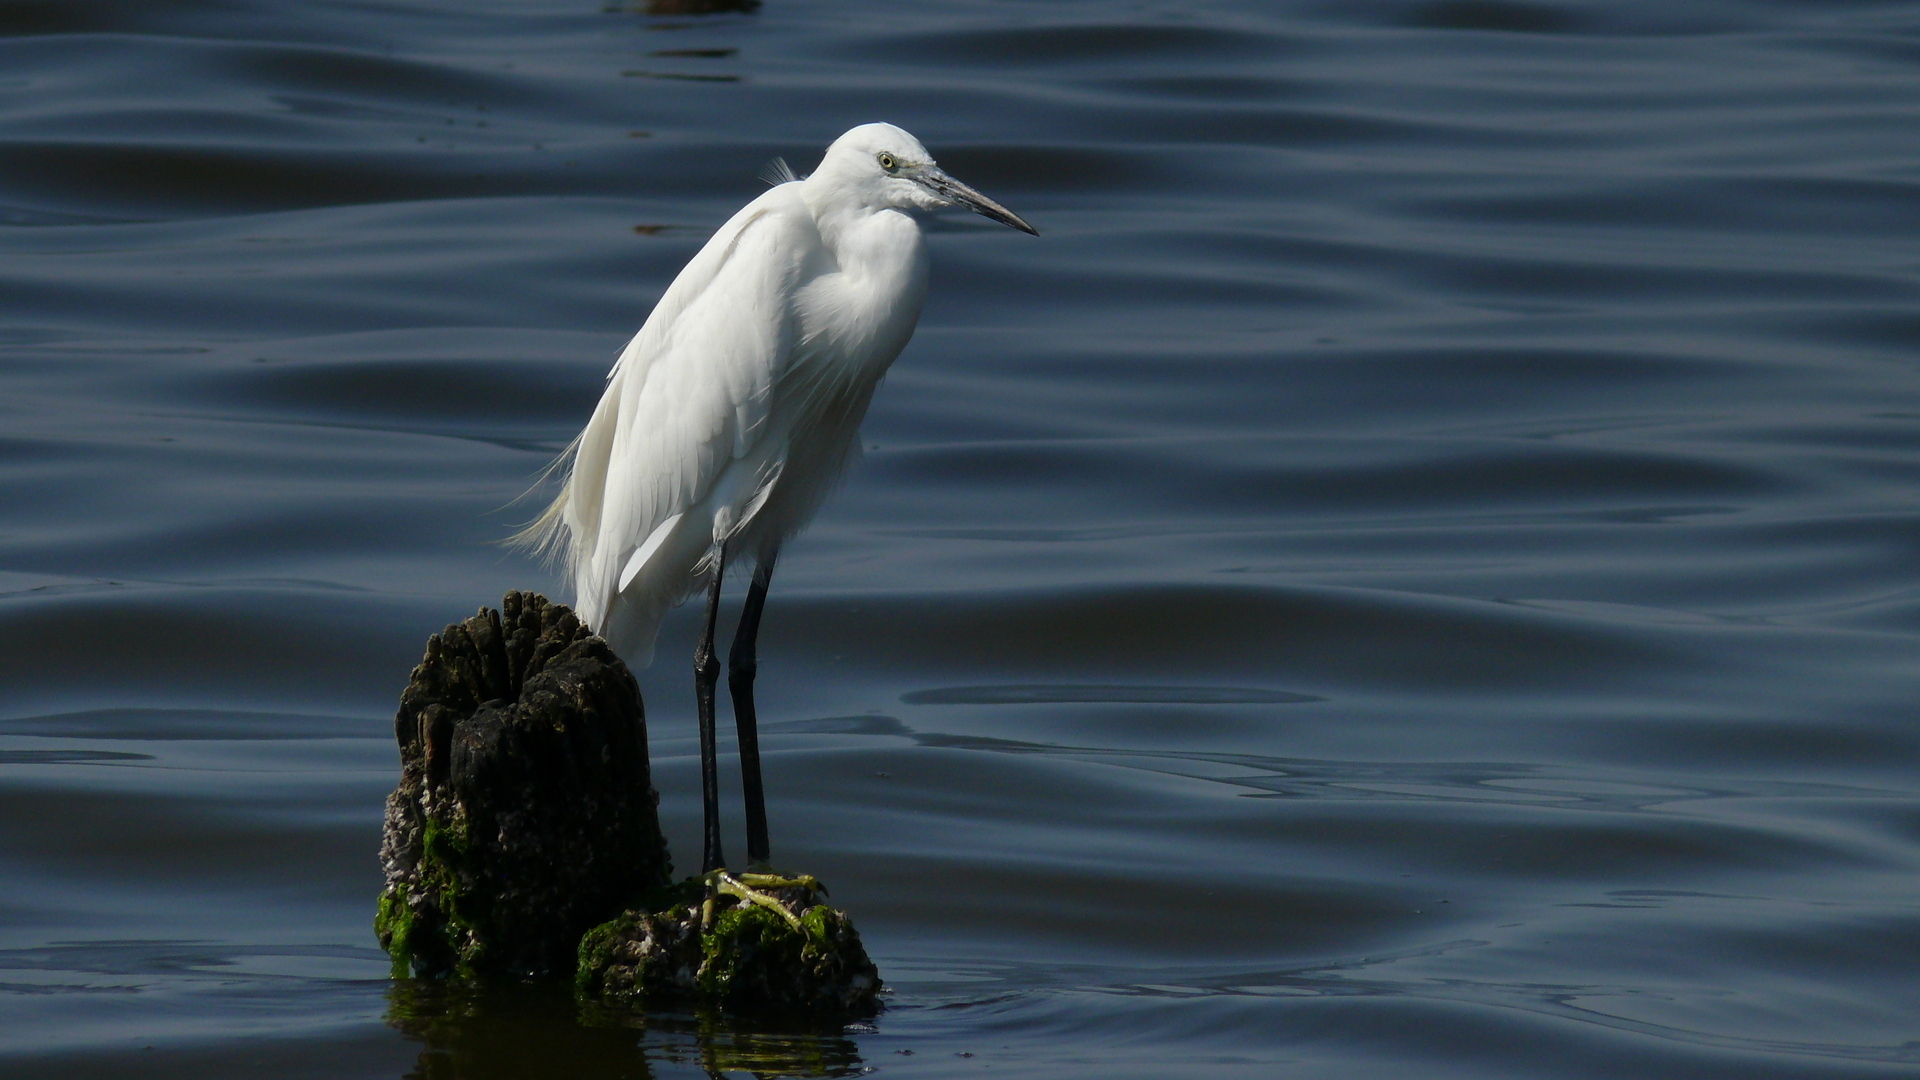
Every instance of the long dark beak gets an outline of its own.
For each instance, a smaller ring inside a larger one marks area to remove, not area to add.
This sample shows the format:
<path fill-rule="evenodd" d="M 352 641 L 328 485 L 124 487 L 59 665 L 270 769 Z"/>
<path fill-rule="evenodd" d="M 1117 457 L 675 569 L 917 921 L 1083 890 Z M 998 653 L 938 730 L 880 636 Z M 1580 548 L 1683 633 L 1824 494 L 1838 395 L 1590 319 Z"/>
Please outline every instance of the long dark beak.
<path fill-rule="evenodd" d="M 967 185 L 951 177 L 936 166 L 929 164 L 916 167 L 909 174 L 915 181 L 941 197 L 964 206 L 986 217 L 1032 235 L 1038 235 L 1038 231 L 1016 214 Z"/>

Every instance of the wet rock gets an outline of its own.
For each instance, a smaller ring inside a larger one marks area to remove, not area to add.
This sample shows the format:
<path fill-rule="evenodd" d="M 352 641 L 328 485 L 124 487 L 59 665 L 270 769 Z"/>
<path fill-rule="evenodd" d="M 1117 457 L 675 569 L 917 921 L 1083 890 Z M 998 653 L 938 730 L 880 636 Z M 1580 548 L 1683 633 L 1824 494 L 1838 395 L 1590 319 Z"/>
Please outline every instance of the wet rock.
<path fill-rule="evenodd" d="M 796 1013 L 843 1017 L 872 1015 L 882 983 L 847 915 L 823 903 L 825 890 L 813 878 L 744 874 L 719 876 L 714 886 L 693 878 L 649 898 L 649 903 L 589 931 L 580 943 L 576 988 L 588 999 L 635 1008 L 690 1005 L 739 1013 Z"/>
<path fill-rule="evenodd" d="M 670 867 L 649 772 L 646 729 L 636 682 L 624 664 L 566 608 L 529 593 L 509 592 L 499 611 L 488 609 L 433 636 L 402 697 L 395 724 L 402 762 L 402 782 L 388 799 L 381 856 L 387 880 L 375 924 L 379 939 L 400 968 L 417 975 L 563 975 L 575 969 L 580 936 L 669 881 Z"/>

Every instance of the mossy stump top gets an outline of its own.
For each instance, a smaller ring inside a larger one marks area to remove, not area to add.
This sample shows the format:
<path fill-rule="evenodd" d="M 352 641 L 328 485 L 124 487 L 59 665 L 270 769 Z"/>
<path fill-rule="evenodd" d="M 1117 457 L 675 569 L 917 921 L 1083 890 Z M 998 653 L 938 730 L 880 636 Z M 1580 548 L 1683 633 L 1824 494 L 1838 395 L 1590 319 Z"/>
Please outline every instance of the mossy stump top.
<path fill-rule="evenodd" d="M 419 976 L 461 975 L 551 976 L 573 972 L 581 935 L 669 881 L 670 867 L 650 779 L 645 721 L 635 680 L 622 661 L 567 608 L 532 593 L 508 592 L 499 611 L 488 609 L 433 636 L 402 697 L 395 723 L 403 777 L 387 803 L 381 858 L 388 878 L 375 927 L 396 964 Z"/>
<path fill-rule="evenodd" d="M 881 980 L 848 916 L 824 903 L 824 890 L 814 878 L 721 872 L 702 880 L 694 877 L 649 897 L 647 903 L 589 931 L 580 942 L 576 988 L 586 998 L 628 1008 L 692 1007 L 740 1013 L 800 1015 L 845 1019 L 877 1012 Z"/>

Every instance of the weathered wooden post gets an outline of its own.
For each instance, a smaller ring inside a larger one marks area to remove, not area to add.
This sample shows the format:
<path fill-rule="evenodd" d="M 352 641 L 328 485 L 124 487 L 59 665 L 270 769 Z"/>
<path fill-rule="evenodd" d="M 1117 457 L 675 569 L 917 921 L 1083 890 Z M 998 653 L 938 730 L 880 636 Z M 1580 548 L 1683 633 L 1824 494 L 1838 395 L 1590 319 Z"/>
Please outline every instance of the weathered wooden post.
<path fill-rule="evenodd" d="M 723 872 L 670 885 L 670 864 L 651 783 L 645 722 L 636 682 L 624 663 L 568 609 L 535 594 L 509 592 L 499 611 L 488 609 L 433 636 L 402 697 L 395 724 L 402 765 L 401 784 L 388 798 L 381 856 L 387 880 L 374 925 L 399 974 L 432 977 L 543 979 L 571 977 L 580 996 L 618 1007 L 681 1006 L 745 1013 L 775 1011 L 841 1016 L 873 1013 L 882 983 L 847 915 L 824 904 L 825 889 L 811 876 Z"/>

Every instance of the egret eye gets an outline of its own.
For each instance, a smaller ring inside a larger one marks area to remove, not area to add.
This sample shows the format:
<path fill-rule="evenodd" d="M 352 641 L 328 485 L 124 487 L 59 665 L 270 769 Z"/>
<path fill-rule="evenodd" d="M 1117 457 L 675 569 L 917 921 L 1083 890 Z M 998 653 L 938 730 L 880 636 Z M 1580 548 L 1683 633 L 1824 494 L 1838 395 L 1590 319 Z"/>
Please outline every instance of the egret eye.
<path fill-rule="evenodd" d="M 897 163 L 895 158 L 891 154 L 882 152 L 878 156 L 878 163 L 885 171 L 892 172 L 897 168 Z"/>

